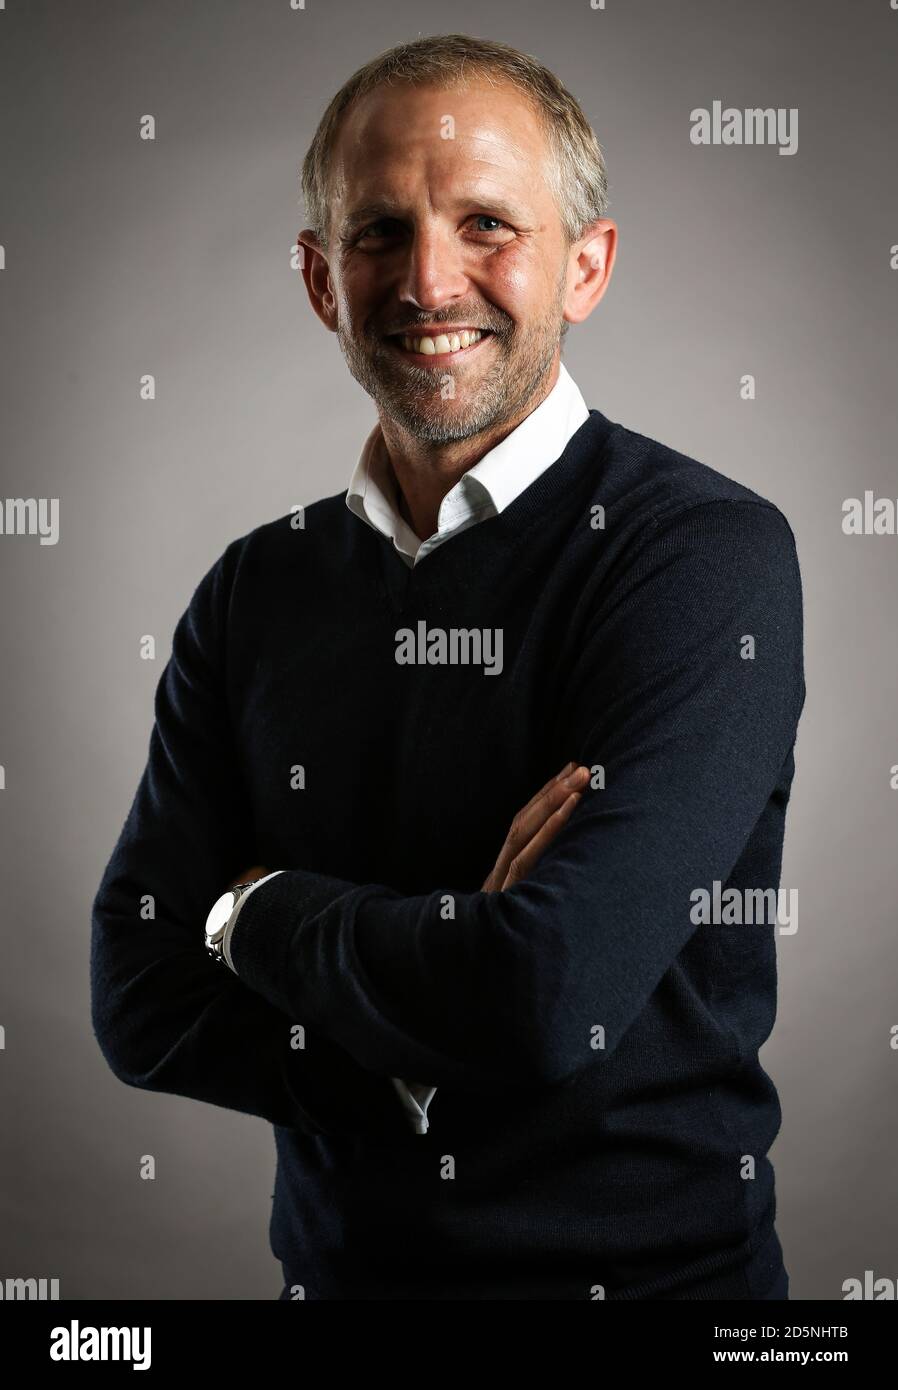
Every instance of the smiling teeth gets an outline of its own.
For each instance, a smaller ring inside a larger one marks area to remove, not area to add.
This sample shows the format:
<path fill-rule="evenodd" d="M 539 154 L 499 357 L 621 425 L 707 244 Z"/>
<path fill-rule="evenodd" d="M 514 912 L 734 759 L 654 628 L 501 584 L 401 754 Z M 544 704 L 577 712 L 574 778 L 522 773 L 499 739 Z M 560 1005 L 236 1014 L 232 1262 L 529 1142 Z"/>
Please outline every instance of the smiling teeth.
<path fill-rule="evenodd" d="M 473 344 L 480 340 L 484 334 L 479 330 L 470 331 L 464 330 L 459 334 L 453 333 L 434 337 L 428 336 L 417 338 L 401 335 L 400 340 L 403 347 L 408 351 L 421 353 L 427 355 L 456 352 Z"/>

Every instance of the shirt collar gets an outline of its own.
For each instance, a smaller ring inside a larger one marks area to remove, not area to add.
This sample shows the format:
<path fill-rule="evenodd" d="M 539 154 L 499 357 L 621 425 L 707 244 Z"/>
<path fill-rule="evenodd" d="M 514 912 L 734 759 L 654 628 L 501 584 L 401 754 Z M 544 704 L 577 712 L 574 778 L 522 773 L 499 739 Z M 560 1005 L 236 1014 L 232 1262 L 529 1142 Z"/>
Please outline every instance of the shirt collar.
<path fill-rule="evenodd" d="M 438 522 L 439 531 L 452 529 L 454 519 L 460 514 L 483 511 L 491 515 L 499 513 L 562 454 L 570 438 L 590 416 L 583 397 L 562 361 L 557 381 L 542 403 L 463 475 L 442 500 Z M 346 505 L 354 514 L 391 539 L 402 553 L 413 558 L 423 543 L 399 514 L 398 489 L 379 422 L 367 437 L 347 488 Z"/>

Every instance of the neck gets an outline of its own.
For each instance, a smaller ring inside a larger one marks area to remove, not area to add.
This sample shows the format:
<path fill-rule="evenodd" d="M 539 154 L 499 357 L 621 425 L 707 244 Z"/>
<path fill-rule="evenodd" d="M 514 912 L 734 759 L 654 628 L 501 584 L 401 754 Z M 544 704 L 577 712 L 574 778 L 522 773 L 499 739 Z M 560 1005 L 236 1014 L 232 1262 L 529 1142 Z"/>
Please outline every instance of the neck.
<path fill-rule="evenodd" d="M 380 413 L 380 423 L 386 449 L 398 487 L 398 505 L 400 513 L 420 540 L 425 540 L 437 532 L 439 511 L 443 499 L 465 473 L 524 421 L 551 392 L 558 380 L 561 357 L 556 357 L 550 372 L 524 407 L 499 423 L 462 440 L 438 443 L 420 439 L 390 417 Z"/>

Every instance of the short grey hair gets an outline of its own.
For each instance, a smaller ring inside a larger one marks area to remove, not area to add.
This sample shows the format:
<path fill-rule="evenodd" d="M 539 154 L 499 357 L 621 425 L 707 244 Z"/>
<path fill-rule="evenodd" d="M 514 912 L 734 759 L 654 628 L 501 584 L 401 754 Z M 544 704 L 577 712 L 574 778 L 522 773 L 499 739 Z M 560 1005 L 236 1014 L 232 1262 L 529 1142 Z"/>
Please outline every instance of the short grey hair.
<path fill-rule="evenodd" d="M 414 85 L 462 86 L 472 77 L 513 84 L 529 100 L 543 127 L 550 153 L 547 175 L 569 245 L 579 239 L 593 222 L 605 216 L 608 204 L 608 185 L 602 149 L 577 100 L 548 68 L 535 58 L 503 43 L 457 33 L 416 39 L 387 50 L 356 71 L 329 102 L 302 164 L 301 179 L 308 223 L 322 247 L 327 245 L 330 234 L 330 179 L 333 154 L 342 119 L 356 101 L 379 86 L 401 81 Z"/>

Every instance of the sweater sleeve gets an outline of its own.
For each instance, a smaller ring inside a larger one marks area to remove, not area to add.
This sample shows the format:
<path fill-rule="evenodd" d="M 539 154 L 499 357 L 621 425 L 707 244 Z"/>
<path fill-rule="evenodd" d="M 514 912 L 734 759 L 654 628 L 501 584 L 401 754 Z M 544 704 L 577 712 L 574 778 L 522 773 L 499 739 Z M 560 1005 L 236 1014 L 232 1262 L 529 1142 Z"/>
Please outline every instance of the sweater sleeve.
<path fill-rule="evenodd" d="M 416 897 L 293 868 L 270 881 L 249 899 L 231 946 L 236 970 L 259 995 L 320 1030 L 374 1070 L 482 1092 L 503 1085 L 553 1084 L 609 1058 L 695 930 L 692 891 L 728 880 L 791 755 L 804 697 L 801 588 L 793 535 L 782 513 L 764 501 L 716 501 L 688 507 L 654 527 L 618 561 L 610 578 L 598 586 L 557 715 L 568 738 L 563 754 L 604 772 L 604 789 L 589 787 L 566 825 L 527 878 L 504 893 L 455 892 L 446 884 Z M 595 1024 L 605 1028 L 604 1049 L 589 1046 Z"/>
<path fill-rule="evenodd" d="M 200 582 L 174 632 L 171 656 L 157 685 L 148 759 L 125 822 L 93 902 L 90 970 L 92 1023 L 101 1052 L 114 1074 L 128 1085 L 198 1099 L 310 1133 L 401 1132 L 407 1125 L 391 1085 L 350 1057 L 337 1041 L 312 1032 L 305 1019 L 268 1001 L 207 954 L 204 937 L 205 918 L 213 902 L 254 858 L 253 833 L 227 713 L 224 681 L 226 606 L 240 542 L 235 540 Z"/>

